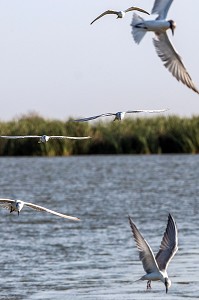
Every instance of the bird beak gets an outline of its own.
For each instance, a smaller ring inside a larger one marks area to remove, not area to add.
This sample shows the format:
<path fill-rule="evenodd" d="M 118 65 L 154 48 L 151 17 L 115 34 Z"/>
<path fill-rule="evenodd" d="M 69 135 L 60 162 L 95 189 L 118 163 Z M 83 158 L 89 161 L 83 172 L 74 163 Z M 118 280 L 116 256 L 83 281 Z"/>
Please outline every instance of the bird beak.
<path fill-rule="evenodd" d="M 18 217 L 19 215 L 19 210 L 18 212 Z"/>
<path fill-rule="evenodd" d="M 173 27 L 171 28 L 172 34 L 174 37 L 174 28 Z"/>
<path fill-rule="evenodd" d="M 166 288 L 166 293 L 168 293 L 168 286 L 166 285 L 165 284 Z"/>

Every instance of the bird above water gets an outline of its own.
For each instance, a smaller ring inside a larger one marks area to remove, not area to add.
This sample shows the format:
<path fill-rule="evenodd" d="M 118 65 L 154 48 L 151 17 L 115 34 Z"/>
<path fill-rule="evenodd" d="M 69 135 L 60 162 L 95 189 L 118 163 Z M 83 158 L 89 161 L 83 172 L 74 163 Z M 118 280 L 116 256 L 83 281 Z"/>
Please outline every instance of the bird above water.
<path fill-rule="evenodd" d="M 90 24 L 91 25 L 97 20 L 102 17 L 108 14 L 113 14 L 117 15 L 117 18 L 123 18 L 127 12 L 129 12 L 135 10 L 145 13 L 149 15 L 150 14 L 146 11 L 140 8 L 136 7 L 131 7 L 123 11 L 120 11 L 108 10 L 99 15 L 97 18 L 93 20 Z"/>
<path fill-rule="evenodd" d="M 41 206 L 32 203 L 21 201 L 23 200 L 17 200 L 7 199 L 1 198 L 0 200 L 0 204 L 1 206 L 10 210 L 10 213 L 14 211 L 18 212 L 18 216 L 24 205 L 29 207 L 38 211 L 42 211 L 50 213 L 60 217 L 76 221 L 79 221 L 80 219 L 76 217 L 74 217 L 59 213 Z"/>
<path fill-rule="evenodd" d="M 134 40 L 138 45 L 146 33 L 146 32 L 151 31 L 155 33 L 155 38 L 153 38 L 153 43 L 155 47 L 157 54 L 163 62 L 165 66 L 178 81 L 180 81 L 189 88 L 195 92 L 199 94 L 199 91 L 193 82 L 191 78 L 184 65 L 181 57 L 174 47 L 169 38 L 166 32 L 169 28 L 171 30 L 173 35 L 176 27 L 176 23 L 172 20 L 166 20 L 167 14 L 173 0 L 155 0 L 154 5 L 152 9 L 152 14 L 156 14 L 159 16 L 154 20 L 145 20 L 136 14 L 134 12 L 132 23 L 131 22 L 132 29 L 132 33 Z"/>
<path fill-rule="evenodd" d="M 91 138 L 90 136 L 80 137 L 63 136 L 53 136 L 41 135 L 43 136 L 35 135 L 26 135 L 22 136 L 0 136 L 0 138 L 9 139 L 17 139 L 34 138 L 39 139 L 38 143 L 46 143 L 50 140 L 48 139 L 64 139 L 81 140 L 89 139 Z"/>
<path fill-rule="evenodd" d="M 124 120 L 125 115 L 131 113 L 143 113 L 141 112 L 148 113 L 159 113 L 167 111 L 169 109 L 163 109 L 159 110 L 135 110 L 122 112 L 110 113 L 106 113 L 98 115 L 85 118 L 77 119 L 73 121 L 78 122 L 83 122 L 93 120 L 98 118 L 103 117 L 115 116 L 114 121 L 116 120 L 121 121 L 123 118 Z"/>
<path fill-rule="evenodd" d="M 170 261 L 178 250 L 178 236 L 176 224 L 174 218 L 169 213 L 168 219 L 167 226 L 163 237 L 161 243 L 160 248 L 158 252 L 155 257 L 150 245 L 147 242 L 143 237 L 130 217 L 129 216 L 129 221 L 130 225 L 136 245 L 139 251 L 139 257 L 142 262 L 144 270 L 147 273 L 138 280 L 147 280 L 147 289 L 151 289 L 151 281 L 155 281 L 159 280 L 163 282 L 166 288 L 166 294 L 171 285 L 171 281 L 168 277 L 167 270 L 168 265 Z"/>

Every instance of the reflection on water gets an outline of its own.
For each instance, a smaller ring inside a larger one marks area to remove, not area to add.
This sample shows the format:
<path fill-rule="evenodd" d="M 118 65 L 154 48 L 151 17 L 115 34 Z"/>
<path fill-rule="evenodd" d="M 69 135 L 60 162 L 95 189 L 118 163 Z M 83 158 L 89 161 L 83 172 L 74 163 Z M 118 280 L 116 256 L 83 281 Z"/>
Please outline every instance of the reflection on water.
<path fill-rule="evenodd" d="M 176 299 L 193 298 L 198 299 L 199 289 L 198 254 L 199 237 L 198 233 L 199 221 L 198 215 L 199 173 L 197 166 L 199 162 L 199 156 L 172 155 L 168 156 L 98 156 L 55 158 L 0 158 L 1 173 L 0 180 L 0 197 L 13 197 L 45 206 L 61 212 L 81 218 L 81 222 L 75 222 L 59 218 L 46 213 L 37 212 L 25 207 L 19 216 L 4 209 L 0 209 L 0 220 L 1 228 L 0 243 L 1 247 L 0 264 L 1 275 L 0 280 L 0 299 L 12 300 L 71 299 L 104 299 L 108 300 L 147 299 Z M 169 266 L 168 272 L 172 281 L 172 285 L 167 296 L 163 284 L 159 282 L 152 283 L 152 291 L 146 291 L 146 282 L 134 282 L 145 273 L 138 258 L 138 253 L 132 236 L 127 217 L 129 213 L 144 236 L 149 242 L 153 250 L 157 253 L 167 222 L 168 211 L 172 213 L 177 223 L 179 231 L 179 250 Z"/>

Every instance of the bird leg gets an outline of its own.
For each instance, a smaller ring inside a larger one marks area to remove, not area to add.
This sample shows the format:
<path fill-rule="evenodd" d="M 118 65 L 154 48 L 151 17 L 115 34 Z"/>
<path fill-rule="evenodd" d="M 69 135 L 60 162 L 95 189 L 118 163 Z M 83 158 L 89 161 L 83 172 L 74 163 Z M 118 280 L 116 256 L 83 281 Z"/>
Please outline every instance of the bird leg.
<path fill-rule="evenodd" d="M 151 280 L 147 281 L 147 290 L 150 289 L 151 289 L 151 281 L 149 281 Z"/>

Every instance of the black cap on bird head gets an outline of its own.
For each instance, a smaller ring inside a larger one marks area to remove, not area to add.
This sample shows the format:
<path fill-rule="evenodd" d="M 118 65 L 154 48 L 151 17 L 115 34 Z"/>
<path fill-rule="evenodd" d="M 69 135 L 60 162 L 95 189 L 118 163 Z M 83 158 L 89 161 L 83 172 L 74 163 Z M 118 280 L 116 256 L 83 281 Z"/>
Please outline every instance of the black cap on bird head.
<path fill-rule="evenodd" d="M 172 20 L 167 21 L 170 23 L 170 28 L 172 32 L 172 35 L 174 35 L 174 31 L 176 27 L 176 23 Z"/>

